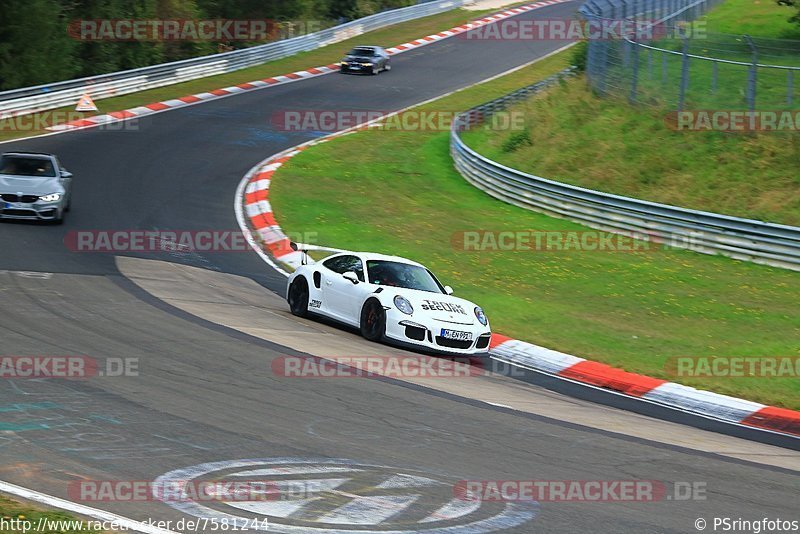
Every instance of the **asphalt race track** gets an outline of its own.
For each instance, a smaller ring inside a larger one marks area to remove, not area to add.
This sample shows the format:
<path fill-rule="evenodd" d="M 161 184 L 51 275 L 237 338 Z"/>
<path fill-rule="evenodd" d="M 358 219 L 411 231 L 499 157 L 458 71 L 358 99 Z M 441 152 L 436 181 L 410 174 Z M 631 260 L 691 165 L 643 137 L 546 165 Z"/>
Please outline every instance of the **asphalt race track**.
<path fill-rule="evenodd" d="M 3 144 L 0 151 L 27 150 L 57 153 L 75 177 L 75 197 L 64 226 L 0 223 L 0 355 L 82 355 L 99 359 L 137 359 L 139 376 L 101 376 L 80 380 L 0 380 L 0 480 L 76 501 L 74 481 L 231 480 L 301 481 L 320 490 L 296 500 L 243 503 L 221 499 L 199 505 L 183 501 L 166 504 L 155 499 L 83 503 L 136 519 L 178 519 L 192 516 L 270 518 L 271 532 L 534 532 L 694 532 L 697 518 L 800 519 L 800 455 L 795 451 L 714 434 L 578 400 L 503 377 L 479 376 L 466 383 L 429 383 L 386 379 L 302 379 L 281 377 L 272 367 L 282 356 L 402 352 L 365 343 L 350 331 L 293 318 L 272 291 L 281 292 L 286 278 L 270 270 L 255 253 L 169 253 L 120 256 L 71 252 L 63 242 L 68 232 L 78 230 L 237 230 L 232 203 L 236 186 L 248 169 L 267 156 L 310 139 L 312 134 L 278 132 L 269 121 L 274 113 L 289 109 L 394 110 L 440 95 L 502 72 L 563 46 L 562 42 L 480 42 L 452 38 L 394 57 L 392 71 L 376 77 L 328 75 L 150 116 L 140 121 L 138 131 L 81 131 Z M 475 502 L 459 498 L 453 487 L 462 480 L 650 481 L 667 491 L 654 502 Z M 540 9 L 521 17 L 569 17 L 579 4 L 571 3 Z M 673 494 L 675 484 L 703 489 L 689 500 Z"/>

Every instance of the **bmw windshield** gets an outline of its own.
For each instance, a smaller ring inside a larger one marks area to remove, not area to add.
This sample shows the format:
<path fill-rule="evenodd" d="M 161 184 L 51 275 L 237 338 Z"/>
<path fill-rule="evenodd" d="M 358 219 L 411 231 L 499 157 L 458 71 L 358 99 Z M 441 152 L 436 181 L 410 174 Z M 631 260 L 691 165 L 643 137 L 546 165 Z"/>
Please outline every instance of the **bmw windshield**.
<path fill-rule="evenodd" d="M 445 293 L 444 289 L 431 272 L 420 266 L 385 260 L 368 260 L 367 265 L 368 281 L 376 285 L 398 287 L 435 293 Z"/>
<path fill-rule="evenodd" d="M 0 174 L 19 176 L 40 177 L 55 177 L 56 173 L 53 164 L 49 159 L 28 157 L 11 155 L 3 155 L 0 159 Z"/>

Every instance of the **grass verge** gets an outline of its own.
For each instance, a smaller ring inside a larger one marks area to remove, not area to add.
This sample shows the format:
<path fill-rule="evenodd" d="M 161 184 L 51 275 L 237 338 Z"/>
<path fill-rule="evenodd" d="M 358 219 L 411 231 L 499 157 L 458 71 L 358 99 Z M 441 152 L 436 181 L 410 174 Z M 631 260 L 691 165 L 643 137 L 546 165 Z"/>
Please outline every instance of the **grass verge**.
<path fill-rule="evenodd" d="M 632 107 L 622 98 L 598 98 L 588 90 L 585 78 L 572 79 L 561 87 L 540 98 L 529 99 L 511 109 L 525 115 L 526 143 L 509 143 L 520 132 L 473 130 L 465 133 L 463 138 L 468 145 L 482 154 L 511 167 L 553 179 L 598 190 L 675 205 L 794 225 L 800 224 L 800 132 L 762 133 L 754 135 L 719 132 L 676 131 L 667 125 L 666 112 L 648 107 Z"/>
<path fill-rule="evenodd" d="M 745 34 L 756 37 L 800 40 L 800 25 L 790 23 L 789 19 L 797 12 L 797 6 L 780 5 L 774 0 L 725 0 L 706 15 L 702 20 L 706 21 L 708 31 L 733 34 Z"/>
<path fill-rule="evenodd" d="M 80 520 L 67 513 L 56 511 L 44 511 L 4 496 L 0 495 L 0 520 L 0 534 L 13 534 L 25 532 L 22 521 L 30 521 L 28 532 L 34 531 L 44 534 L 98 533 L 102 531 L 86 528 L 92 525 L 83 525 L 82 529 L 75 522 Z M 49 522 L 49 528 L 36 529 L 40 520 Z M 19 520 L 15 523 L 11 523 L 12 520 Z"/>
<path fill-rule="evenodd" d="M 504 204 L 471 187 L 454 169 L 448 152 L 449 132 L 367 130 L 307 149 L 281 168 L 271 186 L 270 199 L 278 220 L 288 232 L 317 232 L 320 243 L 335 247 L 399 254 L 424 262 L 461 296 L 477 301 L 486 309 L 497 332 L 629 370 L 787 408 L 800 409 L 800 381 L 795 378 L 678 378 L 666 371 L 668 358 L 678 356 L 800 356 L 800 274 L 676 249 L 647 252 L 466 252 L 453 241 L 460 231 L 480 229 L 495 231 L 579 231 L 587 228 Z M 418 109 L 426 110 L 465 109 L 552 74 L 566 66 L 570 52 L 565 52 L 503 77 L 460 92 Z M 364 146 L 381 157 L 364 158 Z"/>
<path fill-rule="evenodd" d="M 347 50 L 358 44 L 372 43 L 389 47 L 463 24 L 496 10 L 474 11 L 456 9 L 442 13 L 372 31 L 348 40 L 234 72 L 190 81 L 126 95 L 96 101 L 101 112 L 84 114 L 86 118 L 96 114 L 127 109 L 143 105 L 257 80 L 318 66 L 330 64 L 340 60 Z M 16 128 L 11 120 L 0 120 L 0 141 L 46 133 L 45 128 Z M 71 112 L 75 105 L 27 116 L 17 121 L 23 125 L 43 124 L 51 127 L 48 118 L 55 113 Z"/>

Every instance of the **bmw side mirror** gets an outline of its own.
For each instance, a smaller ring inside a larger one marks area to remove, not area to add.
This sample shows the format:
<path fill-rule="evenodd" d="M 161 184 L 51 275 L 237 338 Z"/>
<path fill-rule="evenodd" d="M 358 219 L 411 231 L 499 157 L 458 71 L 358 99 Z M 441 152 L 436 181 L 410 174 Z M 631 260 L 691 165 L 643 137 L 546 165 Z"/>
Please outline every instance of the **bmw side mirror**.
<path fill-rule="evenodd" d="M 347 280 L 351 281 L 354 284 L 358 284 L 359 280 L 355 272 L 346 272 L 341 276 Z"/>
<path fill-rule="evenodd" d="M 454 292 L 452 287 L 448 285 L 444 287 L 445 293 L 448 295 L 452 295 L 453 293 Z"/>
<path fill-rule="evenodd" d="M 70 178 L 74 175 L 71 172 L 67 171 L 64 169 L 62 169 L 61 172 L 61 176 L 64 178 Z"/>

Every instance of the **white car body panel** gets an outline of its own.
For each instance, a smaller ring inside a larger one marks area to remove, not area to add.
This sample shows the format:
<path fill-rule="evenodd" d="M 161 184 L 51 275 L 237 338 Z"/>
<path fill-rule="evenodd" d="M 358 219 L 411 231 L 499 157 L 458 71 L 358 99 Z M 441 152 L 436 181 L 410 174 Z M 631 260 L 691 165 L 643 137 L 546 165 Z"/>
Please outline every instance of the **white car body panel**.
<path fill-rule="evenodd" d="M 325 267 L 324 262 L 342 256 L 357 256 L 366 270 L 368 260 L 380 260 L 397 262 L 425 268 L 418 263 L 399 257 L 357 252 L 342 252 L 325 258 L 322 262 L 300 266 L 289 278 L 287 286 L 287 301 L 291 284 L 299 277 L 304 277 L 308 285 L 308 311 L 356 327 L 360 326 L 362 308 L 368 299 L 375 299 L 380 302 L 386 313 L 385 337 L 392 341 L 433 351 L 451 354 L 466 355 L 487 352 L 491 333 L 490 324 L 482 325 L 475 314 L 476 304 L 452 295 L 378 284 L 365 280 L 355 284 L 339 273 Z M 460 339 L 458 343 L 441 339 L 442 329 L 452 330 L 472 337 L 470 344 Z M 410 316 L 402 312 L 394 305 L 395 295 L 400 295 L 409 301 L 414 309 Z M 409 338 L 409 331 L 419 338 L 420 332 L 416 327 L 421 327 L 425 330 L 423 339 Z"/>

